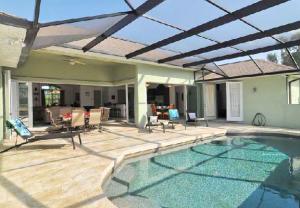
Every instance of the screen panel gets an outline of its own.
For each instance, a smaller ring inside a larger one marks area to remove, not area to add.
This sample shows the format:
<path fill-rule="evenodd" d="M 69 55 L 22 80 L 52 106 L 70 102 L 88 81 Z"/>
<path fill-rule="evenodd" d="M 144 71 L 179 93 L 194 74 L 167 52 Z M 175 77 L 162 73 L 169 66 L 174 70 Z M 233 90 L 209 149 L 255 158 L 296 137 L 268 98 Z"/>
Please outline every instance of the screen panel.
<path fill-rule="evenodd" d="M 300 39 L 300 29 L 296 30 L 295 30 L 284 33 L 283 33 L 273 36 L 284 42 L 297 40 Z"/>
<path fill-rule="evenodd" d="M 278 41 L 275 40 L 269 37 L 265 38 L 264 38 L 256 40 L 243 43 L 236 45 L 234 45 L 234 47 L 245 51 L 255 49 L 264 47 L 278 44 Z"/>
<path fill-rule="evenodd" d="M 256 30 L 239 20 L 237 20 L 230 23 L 217 27 L 207 31 L 199 34 L 204 36 L 218 41 L 221 42 L 244 36 L 247 35 L 258 32 Z"/>
<path fill-rule="evenodd" d="M 36 38 L 33 45 L 33 49 L 37 49 L 46 47 L 54 45 L 57 45 L 69 42 L 87 38 L 95 36 L 100 34 L 104 32 L 113 25 L 117 23 L 121 19 L 125 16 L 123 15 L 120 16 L 110 17 L 107 18 L 97 19 L 86 21 L 60 25 L 44 27 L 39 30 Z"/>
<path fill-rule="evenodd" d="M 0 0 L 0 12 L 2 12 L 11 15 L 27 19 L 28 20 L 33 20 L 34 15 L 35 1 L 36 0 Z M 17 5 L 19 6 L 16 6 Z M 21 8 L 23 9 L 20 9 Z"/>
<path fill-rule="evenodd" d="M 224 60 L 223 61 L 219 61 L 215 62 L 216 64 L 220 66 L 222 65 L 236 63 L 245 61 L 249 61 L 251 60 L 249 56 L 246 56 L 242 57 L 236 58 Z"/>
<path fill-rule="evenodd" d="M 252 56 L 256 61 L 256 62 L 260 67 L 263 71 L 265 73 L 269 73 L 282 71 L 286 71 L 295 69 L 294 63 L 293 61 L 285 49 L 281 49 L 283 50 L 276 50 L 264 53 L 260 53 Z"/>
<path fill-rule="evenodd" d="M 261 72 L 257 66 L 252 60 L 247 57 L 247 58 L 244 59 L 246 60 L 234 62 L 221 65 L 220 66 L 221 69 L 230 77 L 234 77 L 252 75 L 257 75 L 261 74 Z"/>
<path fill-rule="evenodd" d="M 239 1 L 223 0 L 212 0 L 212 2 L 231 12 L 235 11 L 242 8 L 250 5 L 255 3 L 259 1 L 260 0 L 245 0 Z"/>
<path fill-rule="evenodd" d="M 174 35 L 180 32 L 179 31 L 179 30 L 172 28 L 156 22 L 150 20 L 143 17 L 141 17 L 136 20 L 128 25 L 124 28 L 114 34 L 114 37 L 120 38 L 137 42 L 148 45 L 163 39 Z"/>
<path fill-rule="evenodd" d="M 240 51 L 229 47 L 225 47 L 227 48 L 224 48 L 208 52 L 200 54 L 203 57 L 207 59 L 208 59 L 216 57 L 224 56 L 225 55 L 232 54 L 240 52 Z"/>
<path fill-rule="evenodd" d="M 91 0 L 87 1 L 77 0 L 42 0 L 40 10 L 40 22 L 46 22 L 62 20 L 67 19 L 76 18 L 88 16 L 93 16 L 97 15 L 114 13 L 119 12 L 129 11 L 130 9 L 123 0 Z"/>
<path fill-rule="evenodd" d="M 209 21 L 217 18 L 226 14 L 226 13 L 218 9 L 204 0 L 196 0 L 198 1 L 192 0 L 166 0 L 155 8 L 147 13 L 149 15 L 159 19 L 170 24 L 172 24 L 183 29 L 189 29 L 196 26 L 200 25 Z"/>
<path fill-rule="evenodd" d="M 175 42 L 164 47 L 163 48 L 180 52 L 186 52 L 200 48 L 215 44 L 215 42 L 202 38 L 198 36 L 191 36 L 191 37 Z"/>
<path fill-rule="evenodd" d="M 300 1 L 298 0 L 291 0 L 271 8 L 254 14 L 244 18 L 244 20 L 246 20 L 250 23 L 263 30 L 272 29 L 270 28 L 276 27 L 290 23 L 300 20 L 299 10 L 300 6 Z"/>
<path fill-rule="evenodd" d="M 128 41 L 111 37 L 109 37 L 103 41 L 99 44 L 92 48 L 91 51 L 93 52 L 110 55 L 123 57 L 130 52 L 141 48 L 145 46 L 141 44 Z M 80 49 L 93 39 L 94 38 L 88 38 L 90 39 L 85 39 L 68 43 L 64 44 L 64 46 L 73 48 L 78 49 Z"/>

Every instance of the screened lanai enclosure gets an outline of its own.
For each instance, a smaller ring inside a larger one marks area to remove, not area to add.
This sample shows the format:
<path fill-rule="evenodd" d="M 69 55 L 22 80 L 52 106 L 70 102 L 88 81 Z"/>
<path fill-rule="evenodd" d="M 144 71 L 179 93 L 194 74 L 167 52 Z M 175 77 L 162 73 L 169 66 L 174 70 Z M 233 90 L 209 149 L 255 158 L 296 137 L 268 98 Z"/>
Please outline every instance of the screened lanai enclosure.
<path fill-rule="evenodd" d="M 37 0 L 30 0 L 25 3 L 20 0 L 13 0 L 1 5 L 0 24 L 26 29 L 26 35 L 23 40 L 19 65 L 25 62 L 30 50 L 40 49 L 51 46 L 62 46 L 67 48 L 80 49 L 85 52 L 106 54 L 128 59 L 141 60 L 159 63 L 165 65 L 172 65 L 186 68 L 194 71 L 196 80 L 210 80 L 248 76 L 255 76 L 270 73 L 280 73 L 280 71 L 272 72 L 266 71 L 261 63 L 255 60 L 265 57 L 265 53 L 271 51 L 275 54 L 285 53 L 291 61 L 291 72 L 299 71 L 299 63 L 294 56 L 295 46 L 300 46 L 300 17 L 299 13 L 300 1 L 296 0 L 246 0 L 240 1 L 218 0 L 128 0 L 94 0 L 86 2 L 78 0 L 55 1 Z M 221 65 L 238 61 L 246 61 L 252 66 L 252 70 L 241 70 L 238 74 L 223 70 Z M 24 5 L 24 11 L 16 10 L 15 5 Z"/>

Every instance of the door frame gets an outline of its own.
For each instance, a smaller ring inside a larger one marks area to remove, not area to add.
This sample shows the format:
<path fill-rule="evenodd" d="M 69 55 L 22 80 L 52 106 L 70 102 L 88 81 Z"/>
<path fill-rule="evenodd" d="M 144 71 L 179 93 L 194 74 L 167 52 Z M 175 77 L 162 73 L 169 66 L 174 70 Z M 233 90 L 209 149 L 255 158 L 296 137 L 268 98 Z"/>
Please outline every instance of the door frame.
<path fill-rule="evenodd" d="M 23 81 L 12 79 L 11 80 L 11 92 L 10 113 L 10 117 L 19 117 L 19 90 L 18 85 L 19 83 L 23 83 L 27 85 L 28 89 L 28 127 L 31 128 L 33 127 L 33 99 L 32 82 L 27 81 Z"/>

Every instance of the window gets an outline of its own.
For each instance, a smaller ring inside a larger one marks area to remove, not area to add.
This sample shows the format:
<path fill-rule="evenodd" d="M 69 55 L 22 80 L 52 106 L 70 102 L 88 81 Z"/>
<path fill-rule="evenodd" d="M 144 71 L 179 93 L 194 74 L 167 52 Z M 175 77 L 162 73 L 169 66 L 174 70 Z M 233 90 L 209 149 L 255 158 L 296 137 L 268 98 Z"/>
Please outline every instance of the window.
<path fill-rule="evenodd" d="M 300 78 L 299 78 L 289 81 L 289 104 L 300 104 Z"/>
<path fill-rule="evenodd" d="M 62 91 L 59 87 L 52 85 L 44 85 L 46 86 L 42 86 L 43 102 L 44 106 L 56 106 L 63 105 L 62 100 Z"/>

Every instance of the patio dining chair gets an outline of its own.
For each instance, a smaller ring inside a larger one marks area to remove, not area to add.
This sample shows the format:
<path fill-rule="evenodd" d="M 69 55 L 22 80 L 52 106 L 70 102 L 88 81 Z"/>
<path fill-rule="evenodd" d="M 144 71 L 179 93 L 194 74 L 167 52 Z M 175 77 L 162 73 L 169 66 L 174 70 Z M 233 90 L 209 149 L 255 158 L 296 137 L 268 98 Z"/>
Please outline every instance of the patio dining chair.
<path fill-rule="evenodd" d="M 187 118 L 185 122 L 185 130 L 186 128 L 188 123 L 192 123 L 195 124 L 196 127 L 198 124 L 198 123 L 202 122 L 202 121 L 206 123 L 206 127 L 208 127 L 208 123 L 207 119 L 203 118 L 197 117 L 195 112 L 187 112 Z"/>
<path fill-rule="evenodd" d="M 51 131 L 59 131 L 63 129 L 63 123 L 61 117 L 60 119 L 57 113 L 56 117 L 54 113 L 51 109 L 47 108 L 46 110 L 45 108 L 47 115 L 49 122 L 50 120 L 51 127 L 50 127 L 46 130 Z"/>
<path fill-rule="evenodd" d="M 85 115 L 84 110 L 72 110 L 71 122 L 67 127 L 68 131 L 72 132 L 74 129 L 75 131 L 81 129 L 85 130 Z"/>
<path fill-rule="evenodd" d="M 6 127 L 12 131 L 15 131 L 17 135 L 16 137 L 15 144 L 14 146 L 6 149 L 0 152 L 0 153 L 5 152 L 11 149 L 16 148 L 22 145 L 30 142 L 34 142 L 34 141 L 50 139 L 51 138 L 47 138 L 44 136 L 37 136 L 33 134 L 19 118 L 14 118 L 16 119 L 11 119 L 6 121 Z M 72 141 L 73 149 L 75 149 L 74 136 L 75 135 L 71 134 L 70 135 Z M 24 141 L 25 139 L 25 143 L 19 144 L 17 144 L 18 138 L 19 137 L 21 137 Z M 79 133 L 78 135 L 80 144 L 81 144 L 81 138 Z M 57 137 L 53 137 L 53 139 L 57 139 Z M 63 135 L 59 134 L 57 134 L 61 136 Z"/>
<path fill-rule="evenodd" d="M 172 129 L 176 129 L 175 128 L 174 124 L 178 124 L 180 123 L 180 119 L 179 114 L 177 109 L 169 109 L 168 112 L 169 118 L 168 125 L 170 124 L 172 125 Z"/>
<path fill-rule="evenodd" d="M 101 125 L 100 127 L 101 121 L 102 113 L 101 109 L 90 109 L 89 124 L 88 122 L 89 127 L 93 127 L 97 126 L 99 131 L 100 131 Z"/>
<path fill-rule="evenodd" d="M 148 116 L 148 120 L 147 118 L 148 121 L 146 125 L 146 129 L 148 126 L 149 133 L 151 133 L 152 132 L 151 127 L 160 126 L 162 126 L 163 130 L 163 133 L 165 133 L 165 126 L 163 122 L 159 122 L 158 117 L 159 116 Z"/>
<path fill-rule="evenodd" d="M 101 122 L 102 123 L 108 121 L 110 116 L 110 108 L 102 107 L 100 107 L 102 114 L 100 123 Z M 100 124 L 101 130 L 103 130 L 102 124 L 101 126 Z"/>

